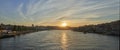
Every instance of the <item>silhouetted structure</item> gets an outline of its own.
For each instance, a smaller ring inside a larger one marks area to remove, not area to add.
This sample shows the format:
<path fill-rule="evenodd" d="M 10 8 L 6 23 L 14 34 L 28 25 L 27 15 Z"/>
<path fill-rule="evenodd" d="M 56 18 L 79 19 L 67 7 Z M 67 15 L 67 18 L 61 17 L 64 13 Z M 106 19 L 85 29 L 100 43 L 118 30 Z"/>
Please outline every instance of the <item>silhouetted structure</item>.
<path fill-rule="evenodd" d="M 120 23 L 120 20 L 112 22 L 109 23 L 105 23 L 96 25 L 87 25 L 74 28 L 71 30 L 83 32 L 96 33 L 102 34 L 113 35 L 119 36 L 120 34 L 119 35 L 120 25 L 119 27 Z"/>

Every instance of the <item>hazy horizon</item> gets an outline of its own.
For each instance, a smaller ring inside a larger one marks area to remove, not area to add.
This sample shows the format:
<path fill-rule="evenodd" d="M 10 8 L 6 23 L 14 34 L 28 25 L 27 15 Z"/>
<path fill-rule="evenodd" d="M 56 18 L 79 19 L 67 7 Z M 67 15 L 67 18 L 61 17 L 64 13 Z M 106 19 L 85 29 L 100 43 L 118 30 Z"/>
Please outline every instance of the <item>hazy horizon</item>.
<path fill-rule="evenodd" d="M 65 22 L 69 26 L 75 27 L 76 26 L 80 26 L 92 24 L 97 24 L 109 22 L 119 20 L 119 0 L 0 0 L 0 23 L 10 24 L 17 25 L 22 25 L 31 26 L 31 24 L 32 24 L 40 26 L 42 25 L 47 26 L 47 25 L 50 26 L 57 26 L 61 25 L 61 23 Z"/>

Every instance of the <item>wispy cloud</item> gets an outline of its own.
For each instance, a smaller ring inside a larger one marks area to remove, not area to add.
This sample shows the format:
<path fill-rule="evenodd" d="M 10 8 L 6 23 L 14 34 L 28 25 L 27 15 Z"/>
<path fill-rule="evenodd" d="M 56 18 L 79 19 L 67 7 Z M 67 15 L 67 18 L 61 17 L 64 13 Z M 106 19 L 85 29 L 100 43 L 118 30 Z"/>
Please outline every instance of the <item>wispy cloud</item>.
<path fill-rule="evenodd" d="M 22 2 L 18 7 L 18 9 L 17 10 L 21 18 L 22 16 L 23 19 L 27 19 L 25 15 L 25 13 L 24 15 L 22 9 L 24 4 Z"/>
<path fill-rule="evenodd" d="M 23 2 L 20 3 L 17 7 L 17 11 L 20 17 L 26 21 L 30 21 L 32 24 L 32 22 L 36 24 L 39 24 L 52 23 L 64 20 L 69 20 L 70 22 L 70 20 L 74 22 L 78 21 L 77 23 L 79 23 L 79 21 L 82 21 L 81 23 L 86 22 L 89 20 L 87 19 L 96 18 L 101 18 L 106 16 L 110 16 L 111 14 L 113 15 L 117 14 L 118 16 L 119 12 L 118 11 L 119 7 L 118 9 L 119 5 L 119 0 L 28 0 L 28 2 L 27 3 Z M 27 10 L 24 10 L 25 9 Z M 25 11 L 27 12 L 24 12 Z"/>
<path fill-rule="evenodd" d="M 119 3 L 117 2 L 118 0 L 115 1 L 111 0 L 107 1 L 109 0 L 99 1 L 95 0 L 97 1 L 80 0 L 58 0 L 60 1 L 56 0 L 47 0 L 49 1 L 45 1 L 43 4 L 42 1 L 40 1 L 32 5 L 34 7 L 29 9 L 30 10 L 27 10 L 31 12 L 28 14 L 32 15 L 30 14 L 35 15 L 33 14 L 37 15 L 36 18 L 38 16 L 39 17 L 43 15 L 43 17 L 49 15 L 50 15 L 52 16 L 48 18 L 52 18 L 49 20 L 53 21 L 58 20 L 62 20 L 66 18 L 78 16 L 77 17 L 87 18 L 85 19 L 94 18 L 101 17 L 101 16 L 106 14 L 102 14 L 98 11 L 99 12 L 95 12 L 95 10 L 103 9 L 108 7 L 119 6 L 114 3 Z M 109 15 L 115 12 L 107 12 L 107 15 Z M 91 13 L 91 11 L 94 11 L 94 13 Z M 78 14 L 79 15 L 74 15 L 74 14 Z M 104 12 L 105 11 L 101 12 L 104 13 Z"/>

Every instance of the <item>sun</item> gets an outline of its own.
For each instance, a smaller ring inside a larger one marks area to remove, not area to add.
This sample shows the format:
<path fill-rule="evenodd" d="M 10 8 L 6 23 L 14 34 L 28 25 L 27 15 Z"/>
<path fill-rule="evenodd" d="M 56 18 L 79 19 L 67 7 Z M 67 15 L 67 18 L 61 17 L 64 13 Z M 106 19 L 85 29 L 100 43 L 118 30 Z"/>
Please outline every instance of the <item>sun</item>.
<path fill-rule="evenodd" d="M 66 27 L 67 25 L 66 21 L 65 23 L 64 21 L 61 25 L 62 27 Z"/>

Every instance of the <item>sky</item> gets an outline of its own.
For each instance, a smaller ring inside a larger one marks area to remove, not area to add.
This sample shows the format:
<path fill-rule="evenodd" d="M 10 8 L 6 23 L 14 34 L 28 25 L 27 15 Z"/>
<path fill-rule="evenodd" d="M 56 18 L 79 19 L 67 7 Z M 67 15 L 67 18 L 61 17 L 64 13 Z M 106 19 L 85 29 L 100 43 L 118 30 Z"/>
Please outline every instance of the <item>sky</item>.
<path fill-rule="evenodd" d="M 62 22 L 66 22 L 69 26 L 79 26 L 93 24 L 97 24 L 102 23 L 109 22 L 117 20 L 119 20 L 119 0 L 0 0 L 0 23 L 10 24 L 21 25 L 33 25 L 31 24 L 38 25 L 43 25 L 47 26 L 48 25 L 53 26 L 57 26 L 61 24 Z"/>

